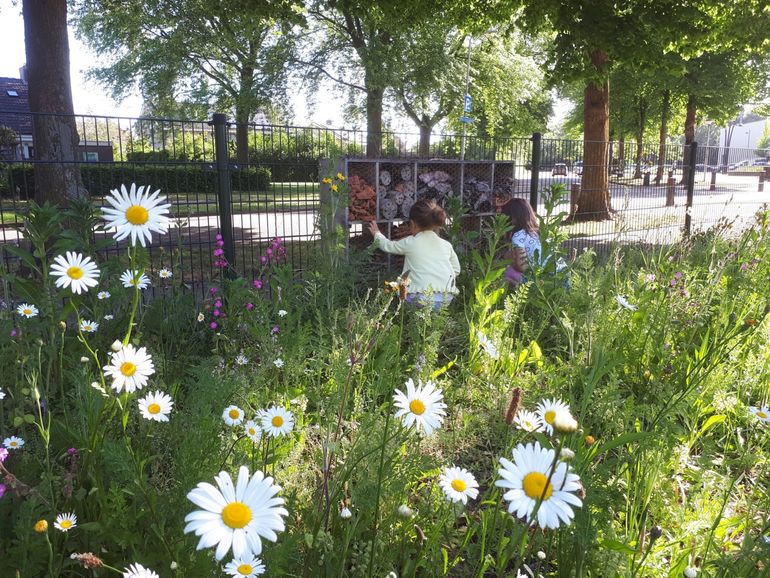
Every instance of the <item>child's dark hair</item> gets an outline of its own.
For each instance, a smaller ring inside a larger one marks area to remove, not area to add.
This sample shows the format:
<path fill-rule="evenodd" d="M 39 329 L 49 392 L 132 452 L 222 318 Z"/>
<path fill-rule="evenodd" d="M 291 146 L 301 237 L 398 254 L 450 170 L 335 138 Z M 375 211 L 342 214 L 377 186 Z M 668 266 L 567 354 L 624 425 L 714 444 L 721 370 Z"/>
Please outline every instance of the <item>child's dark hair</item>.
<path fill-rule="evenodd" d="M 443 208 L 438 205 L 435 201 L 423 198 L 415 202 L 412 206 L 409 213 L 409 217 L 420 229 L 427 230 L 433 230 L 442 227 L 446 224 L 446 214 Z"/>
<path fill-rule="evenodd" d="M 504 205 L 501 212 L 508 217 L 513 228 L 513 233 L 523 229 L 528 233 L 533 234 L 537 234 L 539 230 L 539 225 L 535 214 L 530 205 L 525 199 L 519 198 L 513 198 Z"/>

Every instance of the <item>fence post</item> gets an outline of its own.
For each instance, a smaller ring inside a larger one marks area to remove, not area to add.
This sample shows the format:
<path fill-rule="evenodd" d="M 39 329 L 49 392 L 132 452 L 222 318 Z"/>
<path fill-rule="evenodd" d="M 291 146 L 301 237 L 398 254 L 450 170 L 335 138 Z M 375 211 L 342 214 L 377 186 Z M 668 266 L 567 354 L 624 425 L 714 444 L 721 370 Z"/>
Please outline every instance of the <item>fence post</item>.
<path fill-rule="evenodd" d="M 215 153 L 216 167 L 218 179 L 218 196 L 219 224 L 224 243 L 224 255 L 230 266 L 229 271 L 233 272 L 235 265 L 235 256 L 233 230 L 232 210 L 231 203 L 232 197 L 228 145 L 228 124 L 226 115 L 221 113 L 214 113 L 212 119 L 209 124 L 214 126 Z"/>
<path fill-rule="evenodd" d="M 716 189 L 716 185 L 717 171 L 713 169 L 711 176 L 711 178 L 709 190 L 711 191 L 715 191 Z"/>
<path fill-rule="evenodd" d="M 541 133 L 535 132 L 531 138 L 532 143 L 531 166 L 530 195 L 530 205 L 537 214 L 539 181 L 539 175 L 541 160 Z"/>
<path fill-rule="evenodd" d="M 695 169 L 697 158 L 697 152 L 698 144 L 696 140 L 690 145 L 689 168 L 686 186 L 687 192 L 684 231 L 685 236 L 689 236 L 691 232 L 691 211 L 693 203 L 695 176 Z"/>

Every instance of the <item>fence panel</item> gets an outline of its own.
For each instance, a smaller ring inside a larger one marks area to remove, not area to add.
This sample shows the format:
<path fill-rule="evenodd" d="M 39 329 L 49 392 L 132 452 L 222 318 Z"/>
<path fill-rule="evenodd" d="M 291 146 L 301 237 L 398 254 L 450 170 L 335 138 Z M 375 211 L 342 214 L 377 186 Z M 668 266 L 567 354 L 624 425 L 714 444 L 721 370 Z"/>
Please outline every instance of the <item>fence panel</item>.
<path fill-rule="evenodd" d="M 160 188 L 171 203 L 174 226 L 167 236 L 155 238 L 149 250 L 152 270 L 170 266 L 184 282 L 202 288 L 214 272 L 212 253 L 224 210 L 218 197 L 223 170 L 227 173 L 236 272 L 248 276 L 257 275 L 272 241 L 279 236 L 284 241 L 288 259 L 297 270 L 312 262 L 318 240 L 315 221 L 319 206 L 320 161 L 327 158 L 366 158 L 367 135 L 365 131 L 331 128 L 225 124 L 227 162 L 218 168 L 214 129 L 209 121 L 76 115 L 75 121 L 80 139 L 76 159 L 62 165 L 77 165 L 86 188 L 97 206 L 111 189 L 130 183 Z M 661 157 L 659 143 L 637 144 L 633 142 L 605 143 L 607 165 L 586 167 L 584 141 L 541 138 L 538 159 L 533 158 L 533 138 L 490 138 L 470 135 L 465 138 L 465 161 L 511 161 L 505 186 L 511 195 L 536 200 L 539 213 L 544 210 L 543 192 L 556 183 L 564 185 L 569 193 L 557 209 L 570 213 L 580 202 L 586 169 L 605 171 L 613 219 L 602 221 L 576 220 L 568 225 L 572 247 L 591 246 L 602 252 L 615 243 L 668 244 L 681 238 L 686 213 L 685 146 L 668 142 Z M 693 232 L 721 221 L 734 221 L 735 228 L 748 226 L 766 198 L 760 176 L 767 168 L 767 151 L 709 146 L 698 147 L 694 164 L 693 206 L 690 211 Z M 44 164 L 35 157 L 31 116 L 0 112 L 0 125 L 10 126 L 19 136 L 17 143 L 0 147 L 0 245 L 26 243 L 16 230 L 36 194 L 34 169 Z M 421 159 L 419 134 L 386 132 L 380 135 L 383 158 Z M 458 159 L 464 138 L 457 135 L 433 135 L 427 149 L 431 159 Z M 235 144 L 239 128 L 246 131 L 248 146 L 247 162 L 239 162 Z M 0 251 L 5 267 L 16 268 L 19 263 L 6 251 Z M 105 255 L 123 253 L 125 244 L 114 243 L 104 251 Z"/>

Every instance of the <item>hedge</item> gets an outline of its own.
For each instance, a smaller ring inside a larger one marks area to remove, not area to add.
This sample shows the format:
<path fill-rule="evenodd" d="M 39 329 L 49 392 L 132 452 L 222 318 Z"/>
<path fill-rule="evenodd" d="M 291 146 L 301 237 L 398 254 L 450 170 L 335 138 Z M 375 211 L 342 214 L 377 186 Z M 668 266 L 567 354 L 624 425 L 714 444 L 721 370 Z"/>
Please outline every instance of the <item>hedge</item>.
<path fill-rule="evenodd" d="M 218 175 L 213 165 L 151 165 L 127 163 L 105 164 L 80 164 L 81 174 L 85 187 L 92 195 L 99 196 L 124 184 L 135 183 L 161 189 L 164 194 L 182 194 L 191 193 L 216 194 L 218 189 Z M 10 195 L 11 191 L 18 190 L 18 198 L 27 199 L 35 198 L 35 185 L 34 170 L 32 164 L 17 164 L 10 167 L 4 175 L 6 181 L 0 188 L 0 194 L 6 197 Z M 272 179 L 270 168 L 260 166 L 231 170 L 231 183 L 233 190 L 244 191 L 267 191 Z"/>

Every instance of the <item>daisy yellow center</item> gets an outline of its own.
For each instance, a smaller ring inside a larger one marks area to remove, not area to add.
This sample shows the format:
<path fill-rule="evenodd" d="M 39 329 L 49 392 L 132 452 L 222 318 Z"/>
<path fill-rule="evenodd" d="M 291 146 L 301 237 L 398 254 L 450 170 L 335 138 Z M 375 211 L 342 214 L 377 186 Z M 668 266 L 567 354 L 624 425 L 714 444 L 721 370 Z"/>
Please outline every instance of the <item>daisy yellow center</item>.
<path fill-rule="evenodd" d="M 129 361 L 125 361 L 120 367 L 120 371 L 124 376 L 129 377 L 133 376 L 137 370 L 137 366 L 133 363 Z"/>
<path fill-rule="evenodd" d="M 256 435 L 256 432 L 254 428 L 250 428 L 248 432 L 250 436 L 251 435 Z"/>
<path fill-rule="evenodd" d="M 252 573 L 253 571 L 253 567 L 249 564 L 242 564 L 237 567 L 237 571 L 242 575 L 248 575 Z"/>
<path fill-rule="evenodd" d="M 409 408 L 411 412 L 416 415 L 422 415 L 425 411 L 426 408 L 424 403 L 418 399 L 414 399 L 409 404 Z"/>
<path fill-rule="evenodd" d="M 32 314 L 32 310 L 28 308 L 27 308 L 23 310 L 23 314 L 27 315 L 31 315 Z"/>
<path fill-rule="evenodd" d="M 552 425 L 554 421 L 556 414 L 557 413 L 553 410 L 547 410 L 544 416 L 546 422 L 550 425 Z"/>
<path fill-rule="evenodd" d="M 522 481 L 522 486 L 525 493 L 528 497 L 534 500 L 538 500 L 542 497 L 544 501 L 549 499 L 552 495 L 553 489 L 552 485 L 548 482 L 547 477 L 543 474 L 539 472 L 531 472 L 524 477 Z"/>
<path fill-rule="evenodd" d="M 238 410 L 236 409 L 231 409 L 228 414 L 231 419 L 236 419 L 238 418 L 240 414 Z"/>
<path fill-rule="evenodd" d="M 71 528 L 73 524 L 72 521 L 68 520 L 62 520 L 60 523 L 61 528 L 66 529 L 67 529 Z"/>
<path fill-rule="evenodd" d="M 768 414 L 762 411 L 758 411 L 756 414 L 759 418 L 764 419 L 768 418 Z"/>
<path fill-rule="evenodd" d="M 140 205 L 133 205 L 127 209 L 125 213 L 126 220 L 133 225 L 142 225 L 146 223 L 149 218 L 149 214 L 146 208 Z"/>
<path fill-rule="evenodd" d="M 90 331 L 92 330 L 92 326 L 90 325 L 85 325 L 84 328 L 85 331 Z"/>
<path fill-rule="evenodd" d="M 229 527 L 235 529 L 239 529 L 244 527 L 252 520 L 252 514 L 251 510 L 246 504 L 239 502 L 233 502 L 225 506 L 221 514 L 223 522 Z"/>
<path fill-rule="evenodd" d="M 284 419 L 281 415 L 277 415 L 272 418 L 271 423 L 274 427 L 279 428 L 284 425 Z"/>
<path fill-rule="evenodd" d="M 459 479 L 456 479 L 451 481 L 451 486 L 455 491 L 459 492 L 463 492 L 467 489 L 467 485 L 463 480 Z"/>
<path fill-rule="evenodd" d="M 84 274 L 83 270 L 79 267 L 75 266 L 70 266 L 67 271 L 67 276 L 71 278 L 76 280 L 82 278 Z"/>
<path fill-rule="evenodd" d="M 16 447 L 18 444 L 19 443 L 15 441 L 11 441 L 9 445 L 12 447 Z"/>
<path fill-rule="evenodd" d="M 160 413 L 161 409 L 160 405 L 156 403 L 150 403 L 152 404 L 148 405 L 147 410 L 150 414 L 156 414 Z"/>

